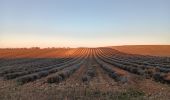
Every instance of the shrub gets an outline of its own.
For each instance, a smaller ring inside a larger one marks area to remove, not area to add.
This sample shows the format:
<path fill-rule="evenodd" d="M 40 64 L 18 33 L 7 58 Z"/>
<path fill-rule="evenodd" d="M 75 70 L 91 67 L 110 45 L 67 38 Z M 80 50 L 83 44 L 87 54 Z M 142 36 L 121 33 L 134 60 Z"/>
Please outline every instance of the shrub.
<path fill-rule="evenodd" d="M 48 71 L 43 71 L 39 73 L 38 72 L 39 77 L 44 77 L 50 74 L 49 73 Z"/>
<path fill-rule="evenodd" d="M 130 71 L 131 72 L 135 74 L 137 74 L 138 70 L 137 68 L 131 68 Z"/>
<path fill-rule="evenodd" d="M 117 80 L 119 76 L 118 75 L 117 73 L 113 72 L 109 74 L 111 78 L 112 78 Z"/>
<path fill-rule="evenodd" d="M 145 75 L 145 71 L 141 69 L 137 69 L 137 74 L 139 75 L 143 75 L 141 76 Z"/>
<path fill-rule="evenodd" d="M 122 83 L 127 83 L 128 81 L 127 77 L 123 76 L 122 76 L 120 77 L 119 77 L 118 81 L 120 81 Z"/>
<path fill-rule="evenodd" d="M 29 82 L 34 81 L 37 79 L 41 79 L 39 78 L 44 77 L 48 75 L 49 74 L 48 71 L 42 71 L 37 73 L 36 73 L 24 76 L 18 78 L 17 81 L 18 82 L 21 84 L 24 84 Z"/>
<path fill-rule="evenodd" d="M 85 74 L 82 78 L 83 83 L 84 82 L 89 81 L 95 76 L 95 72 L 94 67 L 96 66 L 89 66 L 86 73 Z"/>
<path fill-rule="evenodd" d="M 60 72 L 58 75 L 62 77 L 62 79 L 65 79 L 69 77 L 71 73 L 72 72 L 66 71 L 62 71 L 64 72 Z"/>
<path fill-rule="evenodd" d="M 159 68 L 160 72 L 162 72 L 166 73 L 170 72 L 170 69 L 164 68 Z"/>
<path fill-rule="evenodd" d="M 85 75 L 82 77 L 82 81 L 85 82 L 89 81 L 90 80 L 90 76 Z"/>
<path fill-rule="evenodd" d="M 58 83 L 63 80 L 67 78 L 78 69 L 81 63 L 79 64 L 78 64 L 74 66 L 68 68 L 64 70 L 63 71 L 48 77 L 47 80 L 48 83 L 56 83 L 54 82 Z"/>
<path fill-rule="evenodd" d="M 94 70 L 92 69 L 90 70 L 88 70 L 87 73 L 88 76 L 93 77 L 95 76 Z"/>
<path fill-rule="evenodd" d="M 48 84 L 49 83 L 58 83 L 63 80 L 61 76 L 57 75 L 49 77 L 47 79 Z"/>
<path fill-rule="evenodd" d="M 126 83 L 128 81 L 127 77 L 123 76 L 120 75 L 113 70 L 108 66 L 103 64 L 104 66 L 101 67 L 109 74 L 109 76 L 117 81 L 119 81 L 123 83 Z M 125 66 L 124 67 L 125 69 Z"/>
<path fill-rule="evenodd" d="M 24 84 L 35 80 L 39 78 L 40 77 L 36 74 L 32 74 L 30 75 L 24 76 L 17 79 L 17 82 L 20 84 Z"/>
<path fill-rule="evenodd" d="M 163 74 L 159 72 L 157 72 L 153 74 L 153 77 L 155 81 L 158 81 L 163 82 Z"/>
<path fill-rule="evenodd" d="M 5 75 L 4 74 L 4 79 L 8 79 L 7 80 L 16 78 L 17 77 L 27 74 L 26 72 L 15 72 L 17 73 L 13 73 Z"/>

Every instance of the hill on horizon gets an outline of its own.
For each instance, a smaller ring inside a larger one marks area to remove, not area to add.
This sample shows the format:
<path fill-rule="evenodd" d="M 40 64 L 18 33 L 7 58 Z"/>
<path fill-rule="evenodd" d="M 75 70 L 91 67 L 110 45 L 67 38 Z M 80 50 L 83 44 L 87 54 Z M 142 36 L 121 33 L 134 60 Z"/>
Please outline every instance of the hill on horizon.
<path fill-rule="evenodd" d="M 147 55 L 158 56 L 170 56 L 170 45 L 126 45 L 122 46 L 112 46 L 111 48 L 115 49 L 122 52 L 133 54 Z"/>

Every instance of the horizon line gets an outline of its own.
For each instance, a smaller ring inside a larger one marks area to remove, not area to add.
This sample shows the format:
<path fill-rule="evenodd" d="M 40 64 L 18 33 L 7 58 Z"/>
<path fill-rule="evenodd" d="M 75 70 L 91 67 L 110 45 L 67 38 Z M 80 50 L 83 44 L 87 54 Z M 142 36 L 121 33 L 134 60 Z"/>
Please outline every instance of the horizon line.
<path fill-rule="evenodd" d="M 64 47 L 65 46 L 61 47 L 56 47 L 58 46 L 54 47 L 55 46 L 45 47 L 36 46 L 28 47 L 0 47 L 0 49 L 48 49 L 57 48 L 55 49 L 60 48 L 97 48 L 106 47 L 110 47 L 123 46 L 170 46 L 170 44 L 141 44 L 137 45 L 139 44 L 133 44 L 135 45 L 131 44 L 129 45 L 119 45 L 105 46 L 96 46 L 98 47 L 92 46 L 94 47 L 91 46 L 87 47 L 89 46 L 85 46 L 71 47 L 68 46 Z"/>

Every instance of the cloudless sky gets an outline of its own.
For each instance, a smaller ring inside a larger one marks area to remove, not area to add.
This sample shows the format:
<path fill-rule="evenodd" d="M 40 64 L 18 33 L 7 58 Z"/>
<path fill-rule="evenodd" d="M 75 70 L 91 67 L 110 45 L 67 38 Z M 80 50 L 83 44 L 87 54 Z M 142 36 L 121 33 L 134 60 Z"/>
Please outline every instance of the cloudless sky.
<path fill-rule="evenodd" d="M 170 44 L 170 0 L 0 0 L 0 48 L 13 47 L 30 47 L 34 46 L 47 47 L 80 47 L 84 46 L 89 47 L 105 46 L 118 45 L 125 45 L 148 44 Z"/>

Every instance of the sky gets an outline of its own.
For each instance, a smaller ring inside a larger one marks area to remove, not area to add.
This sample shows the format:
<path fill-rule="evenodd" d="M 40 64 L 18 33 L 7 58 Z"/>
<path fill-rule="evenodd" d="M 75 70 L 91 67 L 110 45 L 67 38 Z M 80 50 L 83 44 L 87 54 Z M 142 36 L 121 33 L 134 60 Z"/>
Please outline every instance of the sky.
<path fill-rule="evenodd" d="M 151 44 L 160 45 L 170 45 L 170 0 L 0 0 L 0 48 L 10 48 L 31 47 L 35 46 L 44 47 L 99 47 L 103 46 L 124 45 L 147 45 Z"/>

